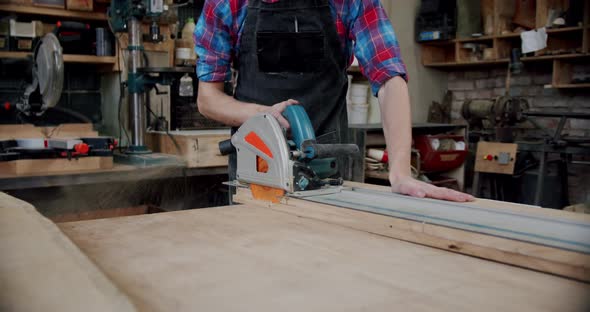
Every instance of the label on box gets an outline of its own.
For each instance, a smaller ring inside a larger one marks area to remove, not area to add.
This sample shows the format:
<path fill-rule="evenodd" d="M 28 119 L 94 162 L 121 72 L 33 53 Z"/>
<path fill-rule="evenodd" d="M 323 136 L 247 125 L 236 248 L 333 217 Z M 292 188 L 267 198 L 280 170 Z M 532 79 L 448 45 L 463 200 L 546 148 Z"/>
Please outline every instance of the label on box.
<path fill-rule="evenodd" d="M 0 49 L 5 49 L 7 46 L 7 42 L 6 38 L 2 37 L 0 37 Z"/>
<path fill-rule="evenodd" d="M 17 39 L 17 49 L 20 50 L 32 50 L 32 42 L 34 42 L 30 39 Z"/>

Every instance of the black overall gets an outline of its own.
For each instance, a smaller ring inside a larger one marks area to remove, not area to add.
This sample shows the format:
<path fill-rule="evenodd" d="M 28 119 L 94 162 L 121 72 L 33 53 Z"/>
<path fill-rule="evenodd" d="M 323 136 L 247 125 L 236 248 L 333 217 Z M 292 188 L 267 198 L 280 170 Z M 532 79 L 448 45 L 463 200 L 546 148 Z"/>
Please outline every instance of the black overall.
<path fill-rule="evenodd" d="M 241 37 L 240 51 L 235 66 L 238 70 L 237 86 L 235 92 L 235 98 L 241 101 L 266 105 L 272 105 L 293 98 L 303 105 L 311 120 L 319 143 L 344 143 L 348 141 L 347 134 L 346 96 L 347 90 L 347 63 L 329 6 L 329 0 L 281 0 L 276 3 L 266 3 L 260 0 L 249 0 L 247 15 Z M 235 180 L 236 158 L 234 154 L 230 159 L 229 171 L 231 180 Z M 347 160 L 339 158 L 340 173 L 344 176 Z"/>

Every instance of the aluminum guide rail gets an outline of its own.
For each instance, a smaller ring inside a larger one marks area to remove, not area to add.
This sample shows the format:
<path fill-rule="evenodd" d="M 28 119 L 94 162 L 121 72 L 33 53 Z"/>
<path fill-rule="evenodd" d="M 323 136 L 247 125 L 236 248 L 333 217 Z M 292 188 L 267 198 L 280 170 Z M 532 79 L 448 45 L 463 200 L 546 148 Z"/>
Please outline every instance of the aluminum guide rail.
<path fill-rule="evenodd" d="M 344 189 L 339 193 L 308 196 L 304 195 L 293 196 L 309 201 L 411 220 L 481 233 L 554 247 L 583 253 L 590 254 L 590 222 L 584 222 L 545 216 L 524 212 L 504 211 L 497 209 L 479 207 L 469 203 L 463 204 L 427 199 L 417 199 L 406 196 L 391 193 L 355 188 L 350 189 Z"/>

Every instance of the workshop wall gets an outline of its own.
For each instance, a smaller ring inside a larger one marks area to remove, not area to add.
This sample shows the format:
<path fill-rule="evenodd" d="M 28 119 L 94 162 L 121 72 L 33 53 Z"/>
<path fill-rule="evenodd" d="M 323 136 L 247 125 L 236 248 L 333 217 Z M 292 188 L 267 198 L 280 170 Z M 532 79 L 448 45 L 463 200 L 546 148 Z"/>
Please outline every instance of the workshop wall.
<path fill-rule="evenodd" d="M 410 97 L 412 105 L 412 118 L 413 122 L 425 122 L 427 119 L 428 109 L 432 101 L 441 101 L 447 89 L 447 77 L 446 73 L 433 69 L 422 66 L 421 55 L 421 48 L 415 41 L 414 20 L 419 8 L 420 0 L 381 0 L 393 25 L 400 44 L 403 59 L 406 64 L 410 81 L 409 86 Z"/>
<path fill-rule="evenodd" d="M 512 96 L 521 96 L 526 97 L 532 110 L 539 111 L 566 111 L 590 113 L 590 90 L 582 89 L 564 90 L 544 87 L 551 82 L 551 63 L 545 64 L 537 64 L 527 63 L 523 73 L 512 77 L 510 92 Z M 474 99 L 486 99 L 505 94 L 506 68 L 502 68 L 484 69 L 473 71 L 454 71 L 448 73 L 448 89 L 453 91 L 453 101 L 451 117 L 454 123 L 466 123 L 461 114 L 461 108 L 465 100 Z M 590 202 L 590 167 L 586 164 L 575 164 L 569 165 L 569 198 L 571 203 L 577 203 Z M 590 136 L 590 120 L 576 120 L 572 119 L 567 121 L 564 132 L 572 136 Z M 520 125 L 519 136 L 530 135 L 540 135 L 542 131 L 533 128 L 529 123 Z M 548 129 L 555 129 L 559 120 L 555 118 L 537 119 L 541 125 Z M 581 76 L 589 74 L 590 68 L 586 65 L 581 65 L 574 68 L 574 72 Z M 590 160 L 575 156 L 574 161 L 586 162 Z"/>

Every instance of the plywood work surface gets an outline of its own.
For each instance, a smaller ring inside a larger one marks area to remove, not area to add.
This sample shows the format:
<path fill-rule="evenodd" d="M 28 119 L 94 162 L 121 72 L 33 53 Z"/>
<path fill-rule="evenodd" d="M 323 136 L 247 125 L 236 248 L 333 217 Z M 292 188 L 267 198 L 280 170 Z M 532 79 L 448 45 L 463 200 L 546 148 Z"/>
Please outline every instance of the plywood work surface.
<path fill-rule="evenodd" d="M 109 169 L 113 169 L 113 157 L 97 157 L 90 156 L 92 157 L 84 157 L 68 159 L 64 158 L 38 159 L 24 159 L 0 162 L 0 178 L 4 176 L 19 176 L 35 174 L 44 174 L 61 173 L 63 174 L 75 172 Z"/>
<path fill-rule="evenodd" d="M 56 225 L 38 213 L 34 207 L 27 203 L 0 192 L 0 311 L 137 311 L 129 299 L 58 229 Z"/>
<path fill-rule="evenodd" d="M 264 208 L 247 204 L 243 205 L 60 224 L 62 231 L 117 285 L 144 311 L 381 311 L 400 309 L 406 311 L 588 311 L 590 285 L 546 274 L 439 250 Z"/>

